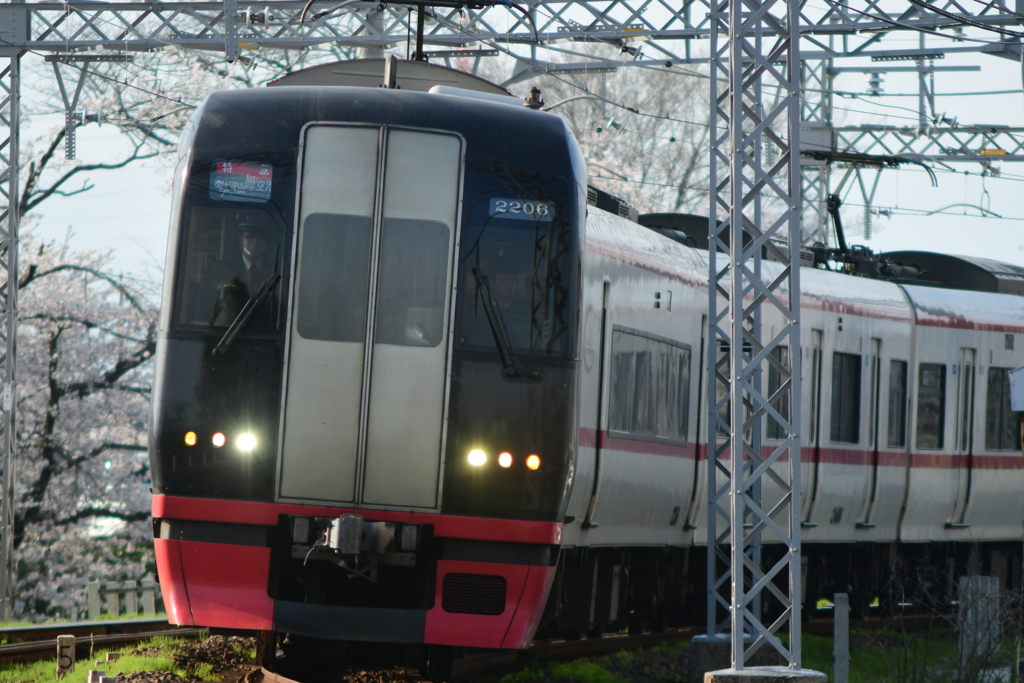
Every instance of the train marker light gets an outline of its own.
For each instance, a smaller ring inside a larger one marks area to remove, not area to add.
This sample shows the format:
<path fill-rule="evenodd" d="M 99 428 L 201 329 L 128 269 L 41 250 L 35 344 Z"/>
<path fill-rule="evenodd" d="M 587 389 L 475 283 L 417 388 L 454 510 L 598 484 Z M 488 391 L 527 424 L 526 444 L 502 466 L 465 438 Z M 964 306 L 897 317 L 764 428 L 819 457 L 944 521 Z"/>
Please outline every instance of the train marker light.
<path fill-rule="evenodd" d="M 257 444 L 257 440 L 254 434 L 248 432 L 244 432 L 237 437 L 236 442 L 236 447 L 240 450 L 246 452 L 250 452 L 256 448 Z"/>
<path fill-rule="evenodd" d="M 536 470 L 540 468 L 541 460 L 539 456 L 535 454 L 530 454 L 526 459 L 526 464 L 527 468 L 531 470 Z"/>
<path fill-rule="evenodd" d="M 194 446 L 197 442 L 197 434 L 193 431 L 188 431 L 184 436 L 184 441 L 187 446 Z"/>
<path fill-rule="evenodd" d="M 502 452 L 498 457 L 498 464 L 503 468 L 507 468 L 511 467 L 513 459 L 511 454 L 507 452 Z"/>
<path fill-rule="evenodd" d="M 468 453 L 468 461 L 470 465 L 477 466 L 483 466 L 486 462 L 486 454 L 481 449 L 474 449 Z"/>
<path fill-rule="evenodd" d="M 212 437 L 212 442 L 215 447 L 219 448 L 225 445 L 226 441 L 226 438 L 224 434 L 219 432 L 215 432 Z"/>

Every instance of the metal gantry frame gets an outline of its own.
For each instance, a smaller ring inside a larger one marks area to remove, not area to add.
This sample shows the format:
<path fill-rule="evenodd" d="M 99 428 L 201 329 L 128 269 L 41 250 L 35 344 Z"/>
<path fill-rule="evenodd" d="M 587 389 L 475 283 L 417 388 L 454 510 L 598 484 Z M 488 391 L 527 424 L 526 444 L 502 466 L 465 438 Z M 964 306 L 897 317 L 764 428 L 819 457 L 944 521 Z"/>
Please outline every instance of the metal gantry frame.
<path fill-rule="evenodd" d="M 800 72 L 797 0 L 723 0 L 712 13 L 711 52 L 711 183 L 713 199 L 709 214 L 709 351 L 706 357 L 708 422 L 708 633 L 719 632 L 719 607 L 728 610 L 732 669 L 742 669 L 758 649 L 768 643 L 784 657 L 791 668 L 800 669 L 800 352 Z M 768 416 L 778 424 L 781 444 L 764 449 L 760 443 L 761 423 Z M 765 568 L 760 556 L 762 534 L 779 544 L 782 553 Z M 763 390 L 762 373 L 769 366 L 779 375 L 779 386 L 770 396 Z M 769 316 L 779 329 L 772 338 L 762 342 L 762 316 Z M 769 219 L 763 214 L 763 199 L 783 208 Z M 777 635 L 788 626 L 789 648 Z M 764 95 L 766 86 L 775 93 L 770 102 Z M 762 623 L 762 607 L 772 623 Z M 762 144 L 774 151 L 763 156 Z"/>
<path fill-rule="evenodd" d="M 16 351 L 19 202 L 19 166 L 20 62 L 18 54 L 5 53 L 0 49 L 0 125 L 5 128 L 6 137 L 0 143 L 0 196 L 5 205 L 0 212 L 0 353 L 0 411 L 0 463 L 2 467 L 2 491 L 0 495 L 0 619 L 11 621 L 13 610 L 13 530 L 15 526 L 15 466 L 16 444 L 14 401 L 16 382 Z"/>
<path fill-rule="evenodd" d="M 634 66 L 671 70 L 685 64 L 708 63 L 708 57 L 692 49 L 693 39 L 711 39 L 713 130 L 711 214 L 725 219 L 721 229 L 711 220 L 709 398 L 711 444 L 718 429 L 729 437 L 711 452 L 709 475 L 709 547 L 737 539 L 724 565 L 738 568 L 729 601 L 712 589 L 708 630 L 715 633 L 717 604 L 731 613 L 736 666 L 766 642 L 781 650 L 792 665 L 799 666 L 799 525 L 792 522 L 799 513 L 800 354 L 799 323 L 799 254 L 801 211 L 804 241 L 824 241 L 825 199 L 828 193 L 828 162 L 800 157 L 801 119 L 805 141 L 812 149 L 893 155 L 938 162 L 1024 161 L 1024 128 L 956 125 L 924 116 L 933 95 L 924 65 L 951 53 L 980 53 L 1020 61 L 1021 40 L 995 35 L 986 43 L 955 42 L 890 49 L 879 42 L 888 32 L 920 29 L 952 33 L 964 18 L 993 27 L 1019 27 L 1018 0 L 991 0 L 967 15 L 955 0 L 935 0 L 948 17 L 900 0 L 873 0 L 854 9 L 844 0 L 802 4 L 794 0 L 523 0 L 532 21 L 503 5 L 428 7 L 424 43 L 438 49 L 437 59 L 491 56 L 517 46 L 530 47 L 529 56 L 520 55 L 510 84 L 546 73 L 568 75 Z M 318 0 L 307 22 L 299 21 L 305 0 L 264 0 L 254 6 L 238 0 L 6 1 L 0 5 L 0 185 L 6 204 L 0 216 L 0 464 L 3 469 L 0 497 L 0 619 L 10 619 L 14 475 L 15 333 L 17 298 L 19 59 L 30 52 L 50 57 L 59 75 L 58 63 L 127 60 L 132 53 L 177 48 L 223 54 L 228 61 L 253 59 L 261 50 L 354 47 L 365 57 L 404 45 L 415 24 L 408 6 L 368 1 L 339 7 L 336 0 Z M 834 125 L 831 113 L 835 60 L 848 57 L 916 64 L 922 91 L 918 124 L 905 129 Z M 758 425 L 767 414 L 789 435 L 772 453 L 761 453 Z M 759 536 L 763 531 L 790 550 L 768 570 L 761 571 Z M 772 397 L 763 393 L 761 375 L 769 363 L 784 381 Z M 771 340 L 761 343 L 761 310 L 782 328 Z M 86 118 L 65 90 L 69 127 Z M 762 596 L 767 596 L 768 615 L 783 615 L 767 628 L 760 623 Z M 792 647 L 786 651 L 774 633 L 788 622 Z M 537 43 L 568 62 L 537 59 Z M 731 578 L 710 563 L 712 587 Z M 756 639 L 745 652 L 739 634 L 745 629 Z M 600 59 L 587 54 L 594 43 L 608 48 Z M 728 520 L 729 529 L 716 534 L 718 519 Z M 777 584 L 784 571 L 789 578 L 784 590 Z M 763 500 L 773 501 L 770 513 L 760 508 Z M 780 264 L 761 268 L 765 257 Z"/>

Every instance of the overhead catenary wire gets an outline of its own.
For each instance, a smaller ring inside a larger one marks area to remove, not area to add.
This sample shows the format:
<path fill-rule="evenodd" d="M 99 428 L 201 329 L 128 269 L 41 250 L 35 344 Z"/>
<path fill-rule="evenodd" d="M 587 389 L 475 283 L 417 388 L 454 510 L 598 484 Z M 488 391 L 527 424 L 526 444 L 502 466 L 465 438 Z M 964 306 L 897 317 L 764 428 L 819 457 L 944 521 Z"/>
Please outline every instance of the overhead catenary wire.
<path fill-rule="evenodd" d="M 685 124 L 706 127 L 710 125 L 706 122 L 691 121 L 674 117 L 644 112 L 619 101 L 594 93 L 585 87 L 542 69 L 537 70 L 573 88 L 580 90 L 586 94 L 579 97 L 602 101 L 616 107 L 641 116 L 666 120 Z M 179 105 L 178 109 L 155 120 L 187 108 L 192 110 L 196 105 L 129 83 L 127 79 L 121 80 L 93 71 L 91 75 L 118 85 L 129 88 L 166 101 Z M 462 33 L 505 54 L 536 68 L 533 61 L 519 56 L 510 50 L 496 43 L 483 38 L 473 32 L 457 26 L 435 14 L 435 18 L 445 24 L 451 29 Z M 851 97 L 879 107 L 904 109 L 913 112 L 914 110 L 893 105 L 887 105 L 865 99 L 863 95 L 852 93 L 836 92 L 840 97 Z M 664 69 L 656 67 L 650 67 L 655 70 L 682 75 L 690 75 L 705 78 L 710 76 L 696 72 L 677 69 Z M 878 116 L 877 112 L 871 112 L 844 107 L 834 107 L 839 110 Z M 829 4 L 842 6 L 866 16 L 874 16 L 846 6 L 834 0 L 826 0 Z M 45 56 L 40 51 L 31 49 L 27 51 L 40 56 Z M 1018 91 L 998 91 L 991 94 L 1009 94 Z M 553 17 L 568 26 L 572 26 L 559 17 Z M 341 5 L 355 4 L 353 0 L 341 3 Z M 85 68 L 72 63 L 70 65 L 80 70 Z M 916 120 L 911 117 L 894 117 L 909 120 Z M 1 43 L 13 44 L 0 38 Z M 955 93 L 954 95 L 966 95 L 970 93 Z M 340 6 L 335 6 L 331 11 L 336 11 Z M 905 28 L 919 29 L 909 26 Z M 670 184 L 669 187 L 678 187 Z M 911 93 L 905 96 L 913 96 Z"/>
<path fill-rule="evenodd" d="M 1024 18 L 1024 14 L 1018 13 L 1001 6 L 994 4 L 996 3 L 987 2 L 984 0 L 973 0 L 977 3 L 998 11 L 1004 13 L 1014 16 L 1018 18 Z"/>
<path fill-rule="evenodd" d="M 985 40 L 958 35 L 953 35 L 934 30 L 916 26 L 857 9 L 837 0 L 825 0 L 825 2 L 832 6 L 851 11 L 862 16 L 882 22 L 903 30 L 909 30 L 936 36 L 954 41 L 969 42 L 992 45 L 1001 45 L 1003 41 L 995 41 Z"/>
<path fill-rule="evenodd" d="M 643 112 L 634 107 L 593 92 L 587 88 L 543 69 L 537 68 L 533 60 L 518 55 L 506 47 L 472 32 L 447 20 L 435 15 L 436 19 L 450 28 L 464 34 L 478 42 L 501 52 L 535 69 L 539 72 L 583 92 L 584 93 L 615 107 L 620 108 L 637 115 L 692 125 L 709 126 L 707 122 L 696 122 L 664 115 Z"/>
<path fill-rule="evenodd" d="M 538 68 L 538 70 L 570 86 L 581 90 L 593 98 L 642 116 L 660 118 L 681 123 L 707 127 L 709 123 L 692 121 L 668 116 L 642 112 L 633 107 L 606 97 L 597 95 L 588 89 L 573 82 Z M 196 105 L 131 84 L 127 79 L 120 80 L 94 71 L 90 74 L 102 79 L 189 108 L 195 108 Z M 536 68 L 534 63 L 495 43 L 441 18 L 435 13 L 434 17 L 449 27 L 477 40 L 482 43 L 499 50 L 519 61 L 522 61 Z M 707 75 L 694 71 L 675 68 L 667 69 L 646 65 L 640 67 L 662 72 L 693 76 L 701 78 L 711 78 Z M 912 112 L 916 110 L 864 100 L 864 94 L 838 91 L 836 95 L 858 99 L 879 107 L 905 109 Z M 1020 91 L 996 91 L 989 93 L 937 93 L 938 96 L 965 96 L 987 94 L 1014 94 Z M 347 0 L 324 12 L 335 11 L 346 6 L 365 0 Z M 877 115 L 877 113 L 843 107 L 833 107 L 840 110 L 870 115 Z M 867 13 L 856 10 L 833 0 L 825 0 L 830 4 L 842 6 L 866 16 L 874 16 Z M 550 17 L 584 36 L 585 34 L 558 17 Z M 25 51 L 41 56 L 46 56 L 39 51 L 30 49 Z M 72 63 L 68 65 L 81 70 L 85 68 Z M 820 89 L 804 89 L 808 91 L 825 92 Z M 610 42 L 597 39 L 597 42 L 603 42 L 614 47 Z M 0 43 L 13 44 L 0 38 Z M 903 96 L 912 97 L 917 95 L 909 93 Z M 916 120 L 911 117 L 898 117 L 910 120 Z M 887 96 L 901 96 L 895 92 Z M 307 5 L 311 5 L 317 0 L 311 0 Z M 777 87 L 770 84 L 765 85 L 769 88 Z M 879 17 L 875 17 L 884 21 L 891 21 Z M 918 30 L 914 27 L 906 27 Z"/>
<path fill-rule="evenodd" d="M 1000 34 L 1015 37 L 1024 37 L 1024 32 L 1014 31 L 1000 27 L 990 26 L 982 22 L 960 16 L 937 7 L 923 0 L 909 0 L 912 4 L 963 24 Z"/>

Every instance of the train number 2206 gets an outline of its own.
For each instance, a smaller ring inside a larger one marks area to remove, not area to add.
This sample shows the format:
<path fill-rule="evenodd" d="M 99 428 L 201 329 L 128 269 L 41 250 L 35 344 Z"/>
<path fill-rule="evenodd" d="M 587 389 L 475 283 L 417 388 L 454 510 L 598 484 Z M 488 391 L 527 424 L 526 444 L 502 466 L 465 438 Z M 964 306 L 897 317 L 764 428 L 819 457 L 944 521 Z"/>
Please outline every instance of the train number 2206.
<path fill-rule="evenodd" d="M 490 216 L 500 216 L 504 218 L 531 220 L 550 221 L 555 213 L 554 207 L 552 203 L 527 200 L 496 198 L 491 198 L 489 212 Z"/>

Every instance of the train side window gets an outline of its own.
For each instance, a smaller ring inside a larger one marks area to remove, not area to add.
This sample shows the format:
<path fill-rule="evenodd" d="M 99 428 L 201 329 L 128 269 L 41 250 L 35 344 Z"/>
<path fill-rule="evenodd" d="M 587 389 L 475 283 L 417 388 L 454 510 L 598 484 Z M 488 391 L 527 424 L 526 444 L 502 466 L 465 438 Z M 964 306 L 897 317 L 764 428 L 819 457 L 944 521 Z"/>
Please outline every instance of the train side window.
<path fill-rule="evenodd" d="M 783 384 L 783 372 L 778 369 L 774 363 L 769 363 L 768 372 L 768 397 L 774 395 Z M 771 355 L 784 369 L 787 376 L 790 370 L 789 348 L 780 345 L 771 351 Z M 767 429 L 767 438 L 778 439 L 784 439 L 789 435 L 781 424 L 769 415 Z M 771 404 L 786 420 L 790 420 L 790 393 L 788 390 Z"/>
<path fill-rule="evenodd" d="M 319 213 L 310 215 L 303 226 L 299 274 L 296 329 L 304 339 L 344 342 L 364 342 L 371 221 L 368 217 Z"/>
<path fill-rule="evenodd" d="M 1010 450 L 1021 451 L 1020 413 L 1012 412 L 1010 402 L 1009 368 L 990 367 L 988 371 L 986 418 L 986 436 L 985 449 L 990 450 Z"/>
<path fill-rule="evenodd" d="M 627 437 L 677 442 L 684 442 L 687 438 L 690 376 L 690 349 L 667 340 L 615 327 L 612 339 L 610 430 Z"/>
<path fill-rule="evenodd" d="M 920 449 L 943 449 L 944 437 L 945 383 L 946 369 L 944 364 L 922 364 L 919 367 L 917 413 L 916 446 Z"/>
<path fill-rule="evenodd" d="M 731 426 L 731 402 L 728 398 L 728 384 L 716 379 L 716 404 L 723 404 L 717 413 L 720 422 L 716 421 L 716 436 L 721 437 L 729 437 L 729 431 L 721 425 Z M 731 370 L 729 354 L 729 347 L 719 338 L 716 345 L 716 375 L 720 373 L 728 379 L 731 374 Z"/>
<path fill-rule="evenodd" d="M 907 361 L 891 360 L 890 367 L 888 417 L 888 431 L 887 446 L 892 447 L 905 447 L 906 443 Z"/>
<path fill-rule="evenodd" d="M 836 352 L 833 357 L 830 441 L 840 443 L 857 443 L 859 439 L 861 355 Z"/>

